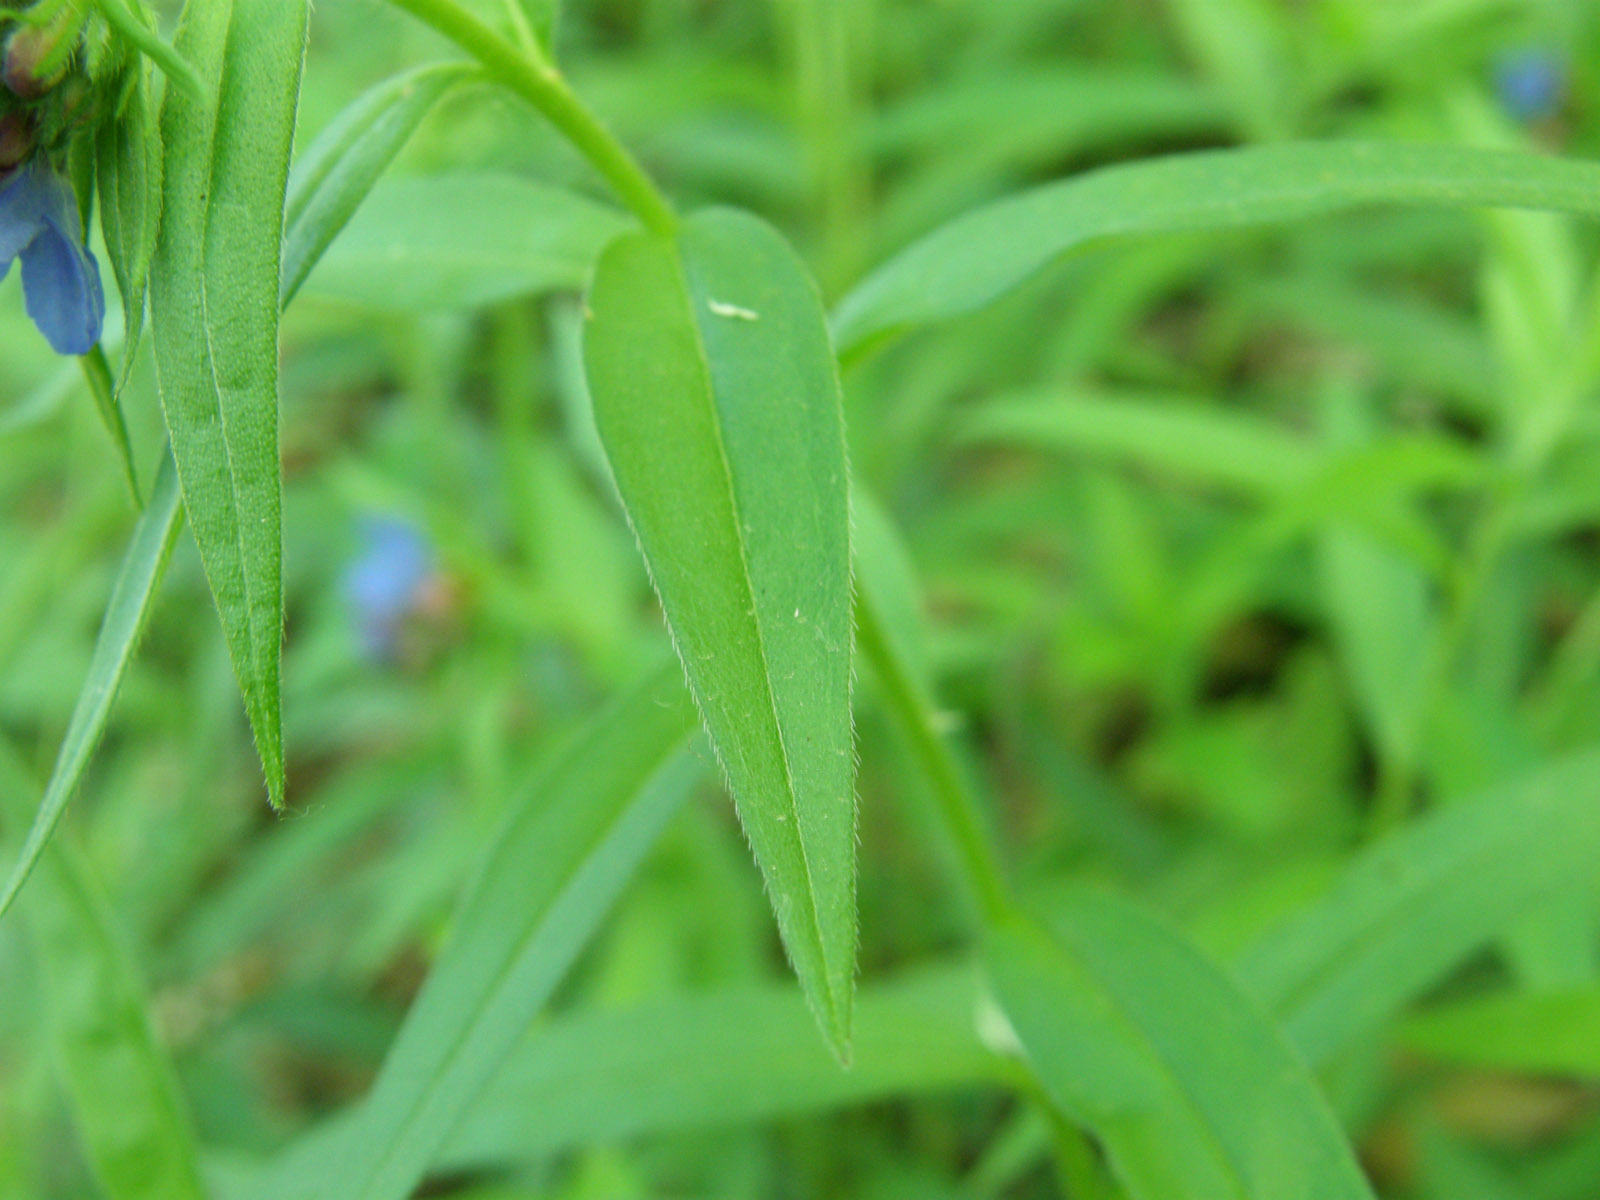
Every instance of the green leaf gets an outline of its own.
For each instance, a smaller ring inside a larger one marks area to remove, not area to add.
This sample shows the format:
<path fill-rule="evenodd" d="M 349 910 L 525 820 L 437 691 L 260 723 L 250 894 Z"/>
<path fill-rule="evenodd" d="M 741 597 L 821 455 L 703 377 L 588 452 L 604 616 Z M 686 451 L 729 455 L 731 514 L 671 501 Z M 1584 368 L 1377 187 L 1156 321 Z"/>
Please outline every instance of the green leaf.
<path fill-rule="evenodd" d="M 285 217 L 286 226 L 281 287 L 282 308 L 288 305 L 316 263 L 349 222 L 378 179 L 415 132 L 422 121 L 453 88 L 477 74 L 470 66 L 455 63 L 425 66 L 385 80 L 349 105 L 296 161 L 289 181 Z"/>
<path fill-rule="evenodd" d="M 1130 460 L 1198 483 L 1253 498 L 1283 495 L 1299 488 L 1316 475 L 1325 457 L 1315 442 L 1240 411 L 1196 402 L 1193 398 L 1065 392 L 1060 389 L 993 400 L 978 406 L 956 426 L 956 438 L 965 443 L 1017 445 L 1046 450 L 1064 450 L 1113 461 Z"/>
<path fill-rule="evenodd" d="M 459 914 L 453 935 L 408 1016 L 366 1101 L 354 1115 L 290 1154 L 256 1193 L 269 1200 L 397 1200 L 411 1194 L 459 1119 L 558 984 L 699 774 L 700 762 L 683 751 L 695 717 L 675 664 L 667 662 L 600 714 L 536 780 L 499 834 Z"/>
<path fill-rule="evenodd" d="M 195 1138 L 173 1068 L 152 1029 L 148 999 L 111 910 L 89 866 L 64 838 L 40 848 L 34 884 L 22 906 L 44 990 L 41 1006 L 72 1103 L 77 1130 L 104 1195 L 112 1200 L 203 1200 Z M 0 748 L 0 812 L 19 829 L 28 816 L 19 799 L 34 786 L 8 745 Z"/>
<path fill-rule="evenodd" d="M 122 367 L 114 390 L 118 395 L 124 390 L 136 358 L 144 327 L 149 272 L 161 221 L 163 152 L 159 131 L 159 111 L 147 71 L 138 69 L 136 83 L 119 119 L 104 123 L 97 139 L 97 185 L 103 234 L 109 261 L 123 301 L 125 332 Z"/>
<path fill-rule="evenodd" d="M 132 659 L 183 518 L 178 480 L 170 457 L 164 457 L 152 494 L 121 567 L 93 653 L 89 673 L 72 716 L 52 776 L 19 861 L 0 896 L 0 917 L 5 914 L 49 839 L 79 783 L 105 727 L 123 675 Z M 362 185 L 371 187 L 371 178 L 353 174 L 346 177 L 350 197 L 359 205 Z"/>
<path fill-rule="evenodd" d="M 71 717 L 54 769 L 17 862 L 0 896 L 0 917 L 7 911 L 38 861 L 80 782 L 104 728 L 121 683 L 135 651 L 182 520 L 177 479 L 170 459 L 165 459 L 158 474 L 153 493 L 135 531 L 116 580 L 91 659 L 88 675 Z"/>
<path fill-rule="evenodd" d="M 688 220 L 675 240 L 640 231 L 620 237 L 604 252 L 596 271 L 583 350 L 597 426 L 688 677 L 763 875 L 789 957 L 836 1054 L 847 1055 L 856 945 L 848 489 L 840 389 L 820 300 L 804 268 L 779 235 L 751 215 L 715 209 Z"/>
<path fill-rule="evenodd" d="M 94 0 L 95 5 L 113 28 L 154 64 L 177 88 L 181 88 L 193 99 L 200 100 L 205 92 L 205 86 L 194 69 L 174 49 L 161 39 L 156 30 L 154 20 L 142 0 L 106 0 Z"/>
<path fill-rule="evenodd" d="M 811 1020 L 804 1001 L 789 987 L 741 988 L 702 996 L 673 997 L 621 1012 L 582 1012 L 558 1019 L 523 1042 L 479 1098 L 449 1141 L 440 1165 L 453 1170 L 533 1158 L 585 1144 L 681 1130 L 752 1125 L 781 1117 L 834 1110 L 901 1094 L 940 1091 L 1003 1080 L 1005 1066 L 977 1037 L 977 972 L 967 965 L 925 968 L 863 987 L 856 1002 L 852 1068 L 844 1072 L 807 1029 Z"/>
<path fill-rule="evenodd" d="M 1357 530 L 1331 524 L 1321 535 L 1319 549 L 1321 581 L 1334 638 L 1360 712 L 1386 766 L 1411 767 L 1434 640 L 1435 622 L 1428 578 L 1415 562 Z M 1375 441 L 1364 398 L 1349 387 L 1331 387 L 1323 403 L 1327 437 L 1332 444 L 1345 448 Z"/>
<path fill-rule="evenodd" d="M 281 807 L 285 785 L 281 725 L 282 553 L 277 374 L 279 278 L 285 191 L 306 35 L 307 0 L 195 0 L 187 7 L 176 45 L 196 66 L 207 88 L 204 100 L 169 91 L 161 125 L 166 149 L 162 230 L 151 272 L 152 318 L 160 392 L 188 513 L 218 610 L 274 804 Z"/>
<path fill-rule="evenodd" d="M 386 181 L 378 186 L 308 279 L 309 291 L 319 296 L 390 311 L 419 311 L 491 305 L 515 297 L 582 287 L 603 247 L 627 226 L 627 220 L 614 209 L 567 190 L 502 174 L 458 174 Z"/>
<path fill-rule="evenodd" d="M 1273 1025 L 1257 1012 L 1229 979 L 1182 938 L 1123 902 L 1084 893 L 1061 910 L 1050 934 L 1020 918 L 994 928 L 986 951 L 999 1003 L 1046 1093 L 1070 1119 L 1088 1129 L 1103 1146 L 1117 1176 L 1134 1200 L 1204 1197 L 1208 1200 L 1371 1200 L 1372 1194 L 1309 1072 Z"/>
<path fill-rule="evenodd" d="M 1436 1006 L 1407 1019 L 1398 1030 L 1398 1041 L 1403 1047 L 1449 1063 L 1513 1072 L 1600 1077 L 1600 987 L 1590 985 L 1557 991 L 1501 992 Z"/>
<path fill-rule="evenodd" d="M 1363 853 L 1325 900 L 1256 942 L 1235 965 L 1241 985 L 1278 1016 L 1291 1040 L 1312 1063 L 1322 1063 L 1383 1025 L 1396 1011 L 1497 934 L 1503 933 L 1546 899 L 1590 877 L 1600 846 L 1600 807 L 1592 801 L 1600 784 L 1600 753 L 1571 756 L 1513 784 L 1489 789 L 1478 798 L 1444 809 Z"/>
<path fill-rule="evenodd" d="M 1183 231 L 1222 230 L 1305 218 L 1379 204 L 1521 207 L 1600 215 L 1600 165 L 1531 155 L 1432 145 L 1326 142 L 1205 152 L 1110 167 L 1032 190 L 976 210 L 931 233 L 867 278 L 836 309 L 835 332 L 841 353 L 852 355 L 895 331 L 953 317 L 983 307 L 1067 252 L 1116 238 Z"/>

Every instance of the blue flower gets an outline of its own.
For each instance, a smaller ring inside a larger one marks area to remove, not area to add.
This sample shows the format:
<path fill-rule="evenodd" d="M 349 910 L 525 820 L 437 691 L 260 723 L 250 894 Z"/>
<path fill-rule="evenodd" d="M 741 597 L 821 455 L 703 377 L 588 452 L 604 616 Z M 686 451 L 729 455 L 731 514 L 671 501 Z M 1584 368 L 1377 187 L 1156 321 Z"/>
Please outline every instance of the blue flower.
<path fill-rule="evenodd" d="M 83 243 L 77 205 L 72 189 L 60 175 L 35 160 L 16 169 L 8 178 L 0 179 L 0 281 L 8 275 L 12 261 L 20 257 L 28 313 L 57 354 L 86 355 L 99 340 L 105 316 L 105 302 L 97 261 Z"/>
<path fill-rule="evenodd" d="M 1534 121 L 1554 115 L 1560 108 L 1567 90 L 1567 67 L 1563 59 L 1552 52 L 1536 48 L 1524 48 L 1502 54 L 1495 63 L 1495 85 L 1502 105 L 1509 115 L 1520 121 Z"/>
<path fill-rule="evenodd" d="M 419 597 L 434 572 L 433 551 L 422 531 L 407 521 L 392 517 L 380 517 L 363 522 L 363 552 L 347 566 L 343 580 L 344 593 L 353 610 L 365 649 L 375 657 L 385 657 L 392 651 L 403 621 L 417 606 Z"/>

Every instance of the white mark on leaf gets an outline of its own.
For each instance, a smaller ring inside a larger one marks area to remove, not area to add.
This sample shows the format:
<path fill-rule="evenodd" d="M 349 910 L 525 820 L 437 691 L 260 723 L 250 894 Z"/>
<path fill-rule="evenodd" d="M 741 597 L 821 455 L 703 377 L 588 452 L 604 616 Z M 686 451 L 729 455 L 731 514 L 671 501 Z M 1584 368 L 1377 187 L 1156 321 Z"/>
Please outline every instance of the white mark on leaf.
<path fill-rule="evenodd" d="M 752 322 L 759 321 L 760 317 L 759 313 L 746 308 L 712 299 L 708 299 L 707 303 L 711 314 L 721 317 Z"/>

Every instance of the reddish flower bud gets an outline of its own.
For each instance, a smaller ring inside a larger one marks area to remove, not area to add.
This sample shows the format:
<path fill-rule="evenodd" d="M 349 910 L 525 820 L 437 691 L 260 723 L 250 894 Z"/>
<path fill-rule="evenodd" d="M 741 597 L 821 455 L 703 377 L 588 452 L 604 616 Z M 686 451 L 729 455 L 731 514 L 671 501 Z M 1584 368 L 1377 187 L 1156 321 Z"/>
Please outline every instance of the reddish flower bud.
<path fill-rule="evenodd" d="M 3 59 L 0 59 L 0 80 L 11 93 L 24 100 L 35 100 L 44 96 L 65 76 L 72 56 L 60 53 L 61 38 L 74 32 L 72 26 L 57 22 L 43 26 L 24 25 L 14 30 L 6 41 Z"/>
<path fill-rule="evenodd" d="M 24 113 L 15 111 L 0 114 L 0 172 L 7 172 L 22 163 L 34 149 L 34 129 L 30 118 Z"/>

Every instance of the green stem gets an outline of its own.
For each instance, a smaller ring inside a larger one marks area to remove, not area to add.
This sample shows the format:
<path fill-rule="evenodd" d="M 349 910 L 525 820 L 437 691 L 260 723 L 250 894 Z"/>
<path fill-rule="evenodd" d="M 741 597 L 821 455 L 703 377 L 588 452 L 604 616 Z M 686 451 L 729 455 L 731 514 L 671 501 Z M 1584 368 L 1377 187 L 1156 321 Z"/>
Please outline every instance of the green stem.
<path fill-rule="evenodd" d="M 196 101 L 205 97 L 205 88 L 194 68 L 156 33 L 128 8 L 124 0 L 95 0 L 98 10 L 107 23 L 161 70 L 164 75 Z"/>
<path fill-rule="evenodd" d="M 122 412 L 116 400 L 114 377 L 103 349 L 98 345 L 80 359 L 81 366 L 102 423 L 112 438 L 118 453 L 124 476 L 136 509 L 142 508 L 130 438 Z"/>
<path fill-rule="evenodd" d="M 986 924 L 1008 919 L 1017 911 L 981 811 L 980 804 L 952 751 L 937 729 L 933 707 L 922 687 L 889 641 L 868 597 L 858 592 L 856 608 L 858 647 L 873 666 L 891 714 L 923 766 L 933 790 L 937 809 L 958 854 L 964 879 Z"/>
<path fill-rule="evenodd" d="M 491 78 L 535 107 L 585 156 L 647 228 L 662 234 L 673 233 L 677 218 L 667 200 L 635 159 L 582 103 L 559 72 L 538 49 L 521 50 L 454 0 L 389 0 L 394 5 L 434 28 L 475 58 Z"/>

